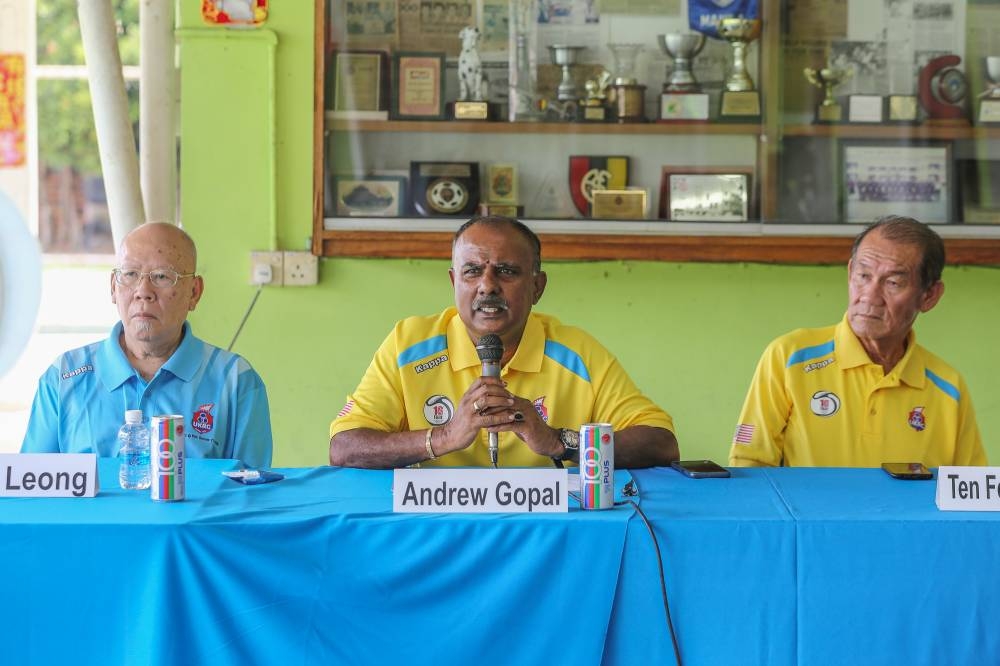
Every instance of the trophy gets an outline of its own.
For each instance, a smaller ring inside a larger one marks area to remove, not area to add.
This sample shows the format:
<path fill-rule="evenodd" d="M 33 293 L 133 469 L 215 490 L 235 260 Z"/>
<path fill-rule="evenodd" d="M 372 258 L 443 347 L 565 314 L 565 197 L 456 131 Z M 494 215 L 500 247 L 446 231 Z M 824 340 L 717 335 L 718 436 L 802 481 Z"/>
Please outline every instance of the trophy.
<path fill-rule="evenodd" d="M 557 100 L 564 102 L 578 99 L 577 87 L 571 75 L 570 67 L 576 63 L 578 55 L 585 47 L 581 46 L 559 45 L 549 45 L 549 50 L 553 64 L 562 66 L 562 78 L 557 88 Z"/>
<path fill-rule="evenodd" d="M 660 119 L 664 121 L 689 120 L 707 120 L 709 115 L 708 108 L 708 95 L 703 93 L 691 70 L 693 58 L 702 50 L 706 38 L 702 33 L 671 33 L 657 36 L 661 50 L 673 59 L 673 69 L 663 87 L 661 98 Z"/>
<path fill-rule="evenodd" d="M 722 96 L 720 116 L 724 118 L 744 120 L 757 119 L 760 115 L 760 100 L 746 66 L 746 54 L 749 43 L 758 38 L 761 31 L 761 20 L 736 17 L 721 18 L 718 24 L 718 32 L 721 37 L 730 42 L 733 52 L 732 72 L 726 82 Z"/>
<path fill-rule="evenodd" d="M 980 104 L 978 122 L 984 124 L 1000 123 L 1000 56 L 989 56 L 985 58 L 986 70 L 986 75 L 990 82 L 989 87 L 980 94 Z"/>
<path fill-rule="evenodd" d="M 702 91 L 692 72 L 692 60 L 701 51 L 704 46 L 706 38 L 704 34 L 698 33 L 672 33 L 657 36 L 662 51 L 673 59 L 673 70 L 663 88 L 663 92 L 696 93 Z"/>
<path fill-rule="evenodd" d="M 609 101 L 615 110 L 617 121 L 621 123 L 645 121 L 644 110 L 644 93 L 646 86 L 639 84 L 635 74 L 638 56 L 644 48 L 642 44 L 630 43 L 608 44 L 614 58 L 615 64 L 615 73 L 610 88 Z"/>
<path fill-rule="evenodd" d="M 478 47 L 481 36 L 479 29 L 473 26 L 466 26 L 459 31 L 462 47 L 458 62 L 458 74 L 460 91 L 458 100 L 452 106 L 452 118 L 459 120 L 488 120 L 495 119 L 499 105 L 488 102 L 488 79 L 484 73 Z"/>
<path fill-rule="evenodd" d="M 607 118 L 607 92 L 613 76 L 605 69 L 597 80 L 587 80 L 585 84 L 586 96 L 580 107 L 580 120 L 588 122 L 605 122 Z"/>
<path fill-rule="evenodd" d="M 510 25 L 508 45 L 508 60 L 509 102 L 508 119 L 512 122 L 536 122 L 542 119 L 539 107 L 539 95 L 537 89 L 536 53 L 537 39 L 537 21 L 538 9 L 536 0 L 510 0 L 509 9 Z"/>
<path fill-rule="evenodd" d="M 804 68 L 803 72 L 807 80 L 813 85 L 824 90 L 824 98 L 816 110 L 816 122 L 825 123 L 834 123 L 842 120 L 842 107 L 837 102 L 833 94 L 833 89 L 851 77 L 854 70 L 836 68 L 829 66 L 818 69 L 810 68 Z"/>

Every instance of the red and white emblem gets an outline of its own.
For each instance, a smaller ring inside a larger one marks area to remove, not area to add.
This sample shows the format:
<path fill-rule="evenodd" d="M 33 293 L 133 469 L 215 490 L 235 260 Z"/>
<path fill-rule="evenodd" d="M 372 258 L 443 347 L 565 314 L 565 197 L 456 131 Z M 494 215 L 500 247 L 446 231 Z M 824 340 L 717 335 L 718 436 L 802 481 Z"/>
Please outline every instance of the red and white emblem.
<path fill-rule="evenodd" d="M 210 411 L 214 408 L 214 403 L 210 403 L 199 406 L 192 416 L 191 425 L 196 431 L 202 434 L 206 434 L 212 430 L 214 426 L 214 418 Z"/>
<path fill-rule="evenodd" d="M 533 401 L 533 405 L 543 422 L 548 423 L 548 412 L 547 408 L 544 404 L 545 396 L 541 396 Z"/>
<path fill-rule="evenodd" d="M 918 407 L 914 407 L 909 413 L 908 418 L 908 424 L 915 430 L 919 432 L 925 430 L 926 424 L 923 405 Z"/>

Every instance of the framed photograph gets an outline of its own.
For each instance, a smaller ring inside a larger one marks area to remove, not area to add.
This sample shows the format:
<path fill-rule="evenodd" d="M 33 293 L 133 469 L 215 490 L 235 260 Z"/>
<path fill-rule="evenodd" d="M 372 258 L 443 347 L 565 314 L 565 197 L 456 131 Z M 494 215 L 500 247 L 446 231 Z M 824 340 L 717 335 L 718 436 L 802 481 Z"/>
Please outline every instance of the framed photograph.
<path fill-rule="evenodd" d="M 390 116 L 395 119 L 426 120 L 437 120 L 445 118 L 444 84 L 445 56 L 443 52 L 423 53 L 404 52 L 395 54 L 393 64 L 393 99 Z"/>
<path fill-rule="evenodd" d="M 492 163 L 487 165 L 487 184 L 486 201 L 490 203 L 512 205 L 518 204 L 518 172 L 517 165 L 512 163 Z"/>
<path fill-rule="evenodd" d="M 355 114 L 362 115 L 383 112 L 387 109 L 386 91 L 387 87 L 386 67 L 387 57 L 385 53 L 380 51 L 342 51 L 332 53 L 333 89 L 328 97 L 331 102 L 331 109 L 336 117 L 351 117 Z"/>
<path fill-rule="evenodd" d="M 920 144 L 854 140 L 840 143 L 840 191 L 842 219 L 847 222 L 866 223 L 888 214 L 909 216 L 926 223 L 942 224 L 955 221 L 955 205 L 952 189 L 953 180 L 950 142 L 939 143 L 931 142 Z"/>
<path fill-rule="evenodd" d="M 747 221 L 755 216 L 752 178 L 753 170 L 749 167 L 693 168 L 666 166 L 662 168 L 659 210 L 659 218 L 674 221 L 688 221 L 701 222 L 705 221 L 738 222 Z"/>
<path fill-rule="evenodd" d="M 352 217 L 400 217 L 408 211 L 406 202 L 407 190 L 406 178 L 401 176 L 375 175 L 360 177 L 341 175 L 333 175 L 330 187 L 334 201 L 335 216 Z"/>

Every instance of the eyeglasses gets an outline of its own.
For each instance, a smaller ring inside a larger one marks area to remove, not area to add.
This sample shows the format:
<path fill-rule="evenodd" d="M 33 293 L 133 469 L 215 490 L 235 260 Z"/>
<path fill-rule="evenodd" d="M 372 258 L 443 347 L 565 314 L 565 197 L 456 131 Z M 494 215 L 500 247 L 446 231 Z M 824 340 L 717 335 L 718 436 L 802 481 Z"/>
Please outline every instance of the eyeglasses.
<path fill-rule="evenodd" d="M 175 286 L 180 278 L 194 277 L 196 273 L 180 274 L 170 268 L 159 268 L 145 273 L 135 269 L 128 269 L 114 268 L 113 273 L 117 284 L 127 288 L 137 287 L 144 277 L 148 277 L 150 284 L 155 288 L 167 288 Z"/>

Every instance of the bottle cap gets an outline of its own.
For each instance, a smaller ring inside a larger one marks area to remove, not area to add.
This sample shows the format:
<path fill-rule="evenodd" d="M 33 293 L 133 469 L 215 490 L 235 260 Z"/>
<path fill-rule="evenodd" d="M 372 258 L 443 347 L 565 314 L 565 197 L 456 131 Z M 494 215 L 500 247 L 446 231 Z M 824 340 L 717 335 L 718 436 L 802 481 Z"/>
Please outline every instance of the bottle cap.
<path fill-rule="evenodd" d="M 141 423 L 143 422 L 143 414 L 142 410 L 126 410 L 125 415 L 125 422 L 130 424 Z"/>

